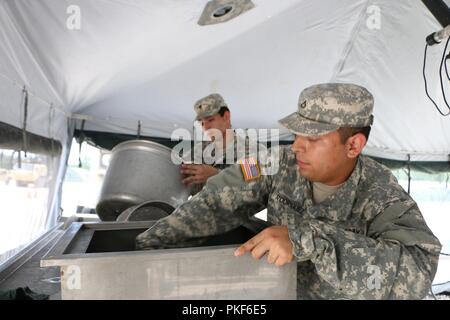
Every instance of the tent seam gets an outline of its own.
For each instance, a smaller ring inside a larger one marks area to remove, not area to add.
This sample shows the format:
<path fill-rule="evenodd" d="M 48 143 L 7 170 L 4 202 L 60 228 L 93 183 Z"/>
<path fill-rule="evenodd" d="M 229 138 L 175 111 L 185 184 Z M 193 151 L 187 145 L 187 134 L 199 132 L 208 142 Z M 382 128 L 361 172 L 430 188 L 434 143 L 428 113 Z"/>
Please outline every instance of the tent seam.
<path fill-rule="evenodd" d="M 19 40 L 25 48 L 31 59 L 49 86 L 50 89 L 58 100 L 60 104 L 63 105 L 63 99 L 55 88 L 35 55 L 30 48 L 28 39 L 21 29 L 17 26 L 16 22 L 8 11 L 10 10 L 5 10 L 5 14 L 14 29 L 17 33 Z"/>
<path fill-rule="evenodd" d="M 372 1 L 373 0 L 366 0 L 366 4 L 361 12 L 358 20 L 353 28 L 351 33 L 350 38 L 343 50 L 341 57 L 335 67 L 332 77 L 330 78 L 330 82 L 334 82 L 337 77 L 343 69 L 349 55 L 353 48 L 355 40 L 359 34 L 368 8 Z"/>

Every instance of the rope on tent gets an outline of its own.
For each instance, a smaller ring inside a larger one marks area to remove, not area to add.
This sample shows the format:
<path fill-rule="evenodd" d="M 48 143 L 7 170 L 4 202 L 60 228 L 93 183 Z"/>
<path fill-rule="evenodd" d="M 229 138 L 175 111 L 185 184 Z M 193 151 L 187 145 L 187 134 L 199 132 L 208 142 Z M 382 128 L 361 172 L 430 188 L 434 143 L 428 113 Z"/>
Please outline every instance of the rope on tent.
<path fill-rule="evenodd" d="M 49 129 L 48 131 L 49 137 L 51 140 L 51 157 L 54 157 L 55 152 L 54 149 L 54 141 L 52 131 L 52 121 L 55 115 L 55 111 L 54 109 L 53 104 L 52 102 L 49 111 Z"/>
<path fill-rule="evenodd" d="M 26 124 L 27 126 L 28 108 L 28 93 L 26 87 L 24 86 L 22 91 L 23 95 L 23 104 L 24 114 L 23 118 L 22 137 L 22 148 L 24 151 L 25 157 L 27 157 L 27 152 L 28 146 L 27 139 Z"/>
<path fill-rule="evenodd" d="M 30 88 L 27 88 L 27 94 L 30 96 L 39 100 L 45 104 L 50 107 L 53 103 L 48 102 L 48 101 L 41 97 L 37 94 L 33 92 Z M 23 85 L 11 79 L 0 72 L 0 76 L 8 81 L 14 86 L 18 87 L 22 89 L 23 87 Z M 61 107 L 55 107 L 54 105 L 55 110 L 63 114 L 67 117 L 70 117 L 70 113 L 66 111 Z"/>
<path fill-rule="evenodd" d="M 139 141 L 141 134 L 141 122 L 139 119 L 138 123 L 137 134 L 137 138 Z"/>
<path fill-rule="evenodd" d="M 109 116 L 105 118 L 95 116 L 73 113 L 72 113 L 70 117 L 72 119 L 81 120 L 85 120 L 90 123 L 103 124 L 107 124 L 112 126 L 115 128 L 122 129 L 132 133 L 129 134 L 133 134 L 136 132 L 136 128 L 135 124 L 137 120 L 141 122 L 141 136 L 144 129 L 149 131 L 154 130 L 172 129 L 178 127 L 178 125 L 161 125 L 161 122 L 158 122 L 159 126 L 153 125 L 146 125 L 141 121 L 137 119 L 126 118 L 120 117 L 113 117 Z M 128 122 L 125 124 L 119 124 L 113 121 Z M 132 124 L 127 124 L 129 123 L 134 123 Z"/>

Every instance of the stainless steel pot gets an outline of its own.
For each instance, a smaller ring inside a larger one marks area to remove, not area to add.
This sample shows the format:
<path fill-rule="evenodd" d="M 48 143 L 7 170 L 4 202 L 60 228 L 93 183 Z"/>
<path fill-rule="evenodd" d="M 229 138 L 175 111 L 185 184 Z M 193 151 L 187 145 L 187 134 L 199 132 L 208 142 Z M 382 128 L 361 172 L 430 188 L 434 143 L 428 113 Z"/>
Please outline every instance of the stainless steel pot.
<path fill-rule="evenodd" d="M 135 221 L 156 221 L 169 215 L 174 211 L 174 207 L 164 202 L 151 200 L 136 206 L 133 206 L 127 209 L 120 214 L 117 219 L 118 222 Z"/>
<path fill-rule="evenodd" d="M 112 221 L 116 220 L 120 213 L 128 208 L 150 200 L 155 200 L 162 201 L 169 204 L 175 208 L 187 200 L 189 195 L 188 189 L 181 182 L 180 166 L 174 164 L 171 159 L 171 149 L 157 143 L 144 140 L 132 140 L 121 143 L 113 149 L 110 164 L 106 173 L 96 211 L 102 221 Z"/>

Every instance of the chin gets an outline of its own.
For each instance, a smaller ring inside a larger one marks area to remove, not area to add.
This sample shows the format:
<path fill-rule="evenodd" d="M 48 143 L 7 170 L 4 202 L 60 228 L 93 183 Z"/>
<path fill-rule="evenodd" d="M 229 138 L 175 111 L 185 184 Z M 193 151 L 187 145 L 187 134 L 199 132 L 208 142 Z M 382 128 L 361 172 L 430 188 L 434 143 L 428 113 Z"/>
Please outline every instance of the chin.
<path fill-rule="evenodd" d="M 302 177 L 309 179 L 310 177 L 310 175 L 309 175 L 307 170 L 301 169 L 299 166 L 298 171 Z"/>
<path fill-rule="evenodd" d="M 311 182 L 320 182 L 317 176 L 316 176 L 310 171 L 304 169 L 300 169 L 300 167 L 298 170 L 301 176 Z"/>

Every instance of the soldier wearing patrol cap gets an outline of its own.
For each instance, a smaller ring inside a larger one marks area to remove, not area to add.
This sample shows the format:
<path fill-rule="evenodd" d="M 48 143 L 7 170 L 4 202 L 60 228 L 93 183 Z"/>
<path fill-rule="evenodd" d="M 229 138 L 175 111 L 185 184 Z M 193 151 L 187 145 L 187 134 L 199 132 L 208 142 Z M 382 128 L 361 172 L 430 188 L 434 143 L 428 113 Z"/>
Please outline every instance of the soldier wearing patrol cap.
<path fill-rule="evenodd" d="M 223 110 L 224 115 L 226 111 L 230 112 L 229 111 L 228 107 L 223 98 L 220 94 L 214 93 L 200 99 L 194 104 L 194 109 L 197 115 L 195 120 L 201 121 L 205 118 L 213 116 L 217 114 Z M 231 126 L 228 120 L 228 128 L 232 127 Z"/>
<path fill-rule="evenodd" d="M 195 120 L 201 122 L 202 128 L 211 139 L 210 143 L 206 141 L 198 143 L 196 147 L 202 149 L 202 155 L 206 153 L 207 161 L 204 158 L 200 159 L 193 159 L 194 152 L 190 152 L 187 163 L 181 165 L 182 182 L 186 185 L 190 187 L 190 192 L 193 195 L 199 192 L 209 178 L 215 175 L 221 170 L 231 165 L 236 163 L 238 154 L 237 149 L 238 137 L 231 128 L 231 117 L 229 108 L 220 94 L 214 93 L 198 100 L 194 105 L 196 116 Z M 226 158 L 227 152 L 232 153 L 234 162 L 227 164 Z M 245 147 L 245 141 L 240 143 Z M 205 152 L 206 149 L 212 152 Z"/>
<path fill-rule="evenodd" d="M 137 248 L 144 249 L 172 246 L 189 239 L 219 234 L 233 229 L 245 223 L 247 217 L 241 213 L 244 207 L 251 215 L 266 207 L 268 220 L 272 225 L 236 249 L 235 255 L 240 256 L 249 251 L 257 260 L 266 254 L 268 262 L 280 266 L 294 261 L 297 265 L 297 299 L 421 299 L 428 293 L 436 271 L 441 245 L 428 227 L 415 201 L 404 191 L 388 168 L 361 154 L 369 136 L 374 100 L 368 90 L 358 85 L 343 83 L 315 84 L 300 93 L 297 111 L 279 121 L 296 136 L 294 143 L 280 152 L 278 173 L 254 178 L 246 176 L 238 165 L 228 168 L 209 180 L 200 193 L 136 239 Z"/>

